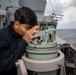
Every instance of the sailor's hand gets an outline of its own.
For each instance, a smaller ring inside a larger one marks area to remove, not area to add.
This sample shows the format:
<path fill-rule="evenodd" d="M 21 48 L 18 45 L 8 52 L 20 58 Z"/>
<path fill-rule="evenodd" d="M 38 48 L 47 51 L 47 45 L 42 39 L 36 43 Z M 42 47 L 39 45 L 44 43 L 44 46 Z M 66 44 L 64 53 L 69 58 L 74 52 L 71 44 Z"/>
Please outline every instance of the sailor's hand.
<path fill-rule="evenodd" d="M 23 38 L 27 43 L 32 42 L 32 40 L 36 39 L 38 36 L 39 35 L 32 35 L 35 34 L 37 31 L 38 33 L 38 30 L 39 26 L 34 26 L 34 27 L 28 30 L 23 37 Z"/>

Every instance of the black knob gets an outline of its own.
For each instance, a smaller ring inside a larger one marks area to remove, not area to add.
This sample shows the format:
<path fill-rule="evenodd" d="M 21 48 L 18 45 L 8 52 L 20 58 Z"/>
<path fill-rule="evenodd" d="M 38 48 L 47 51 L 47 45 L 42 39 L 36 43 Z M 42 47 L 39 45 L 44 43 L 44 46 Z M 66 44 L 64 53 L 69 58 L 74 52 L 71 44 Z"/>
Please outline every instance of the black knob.
<path fill-rule="evenodd" d="M 41 39 L 39 35 L 37 38 L 39 41 Z"/>

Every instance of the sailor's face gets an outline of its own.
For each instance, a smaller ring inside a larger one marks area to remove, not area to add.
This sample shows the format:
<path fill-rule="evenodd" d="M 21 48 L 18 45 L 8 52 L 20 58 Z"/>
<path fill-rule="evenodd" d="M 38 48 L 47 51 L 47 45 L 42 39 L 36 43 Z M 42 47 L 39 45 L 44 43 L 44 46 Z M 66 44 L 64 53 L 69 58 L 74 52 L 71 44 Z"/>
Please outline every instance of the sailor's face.
<path fill-rule="evenodd" d="M 28 30 L 32 28 L 32 26 L 28 24 L 20 24 L 19 22 L 15 21 L 14 24 L 14 28 L 17 34 L 19 34 L 22 38 L 24 36 L 27 31 Z"/>

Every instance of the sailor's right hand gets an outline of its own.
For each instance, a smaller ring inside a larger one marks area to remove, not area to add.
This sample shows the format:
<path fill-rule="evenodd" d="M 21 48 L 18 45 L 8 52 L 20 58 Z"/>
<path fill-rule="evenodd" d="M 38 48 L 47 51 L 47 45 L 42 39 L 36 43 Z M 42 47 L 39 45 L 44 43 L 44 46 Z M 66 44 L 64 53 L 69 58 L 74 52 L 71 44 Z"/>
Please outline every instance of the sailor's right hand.
<path fill-rule="evenodd" d="M 35 39 L 39 36 L 37 35 L 32 35 L 35 34 L 37 31 L 38 33 L 38 30 L 39 26 L 34 26 L 34 27 L 28 30 L 27 31 L 23 37 L 24 40 L 28 43 L 33 42 L 31 41 Z"/>

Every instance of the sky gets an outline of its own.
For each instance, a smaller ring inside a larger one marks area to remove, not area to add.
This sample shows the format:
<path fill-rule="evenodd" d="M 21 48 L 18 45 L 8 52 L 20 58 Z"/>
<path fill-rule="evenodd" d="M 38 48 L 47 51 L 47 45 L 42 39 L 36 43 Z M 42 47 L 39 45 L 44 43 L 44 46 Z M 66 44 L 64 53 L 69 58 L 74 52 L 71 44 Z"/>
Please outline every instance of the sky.
<path fill-rule="evenodd" d="M 60 19 L 59 19 L 57 27 L 57 29 L 76 29 L 76 0 L 47 0 L 47 3 L 45 11 L 45 15 L 51 15 L 51 13 L 53 13 L 54 11 L 54 13 L 63 15 L 64 16 Z"/>

